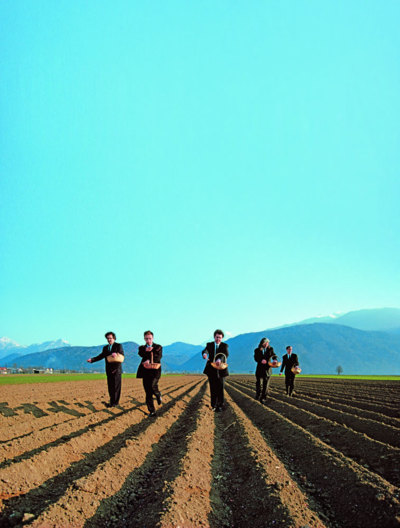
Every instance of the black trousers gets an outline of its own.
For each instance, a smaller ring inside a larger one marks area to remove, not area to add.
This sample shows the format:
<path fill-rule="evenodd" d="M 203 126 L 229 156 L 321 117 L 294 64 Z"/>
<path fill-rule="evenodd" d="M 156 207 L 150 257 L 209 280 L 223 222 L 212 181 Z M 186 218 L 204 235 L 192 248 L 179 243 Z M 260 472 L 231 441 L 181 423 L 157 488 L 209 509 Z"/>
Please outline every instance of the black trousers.
<path fill-rule="evenodd" d="M 291 372 L 286 374 L 285 375 L 286 393 L 290 395 L 292 394 L 294 387 L 295 374 L 294 374 Z"/>
<path fill-rule="evenodd" d="M 121 393 L 121 377 L 122 371 L 119 369 L 113 372 L 107 372 L 107 381 L 108 389 L 110 400 L 110 405 L 115 405 L 119 404 L 120 397 Z"/>
<path fill-rule="evenodd" d="M 159 377 L 147 376 L 143 376 L 143 385 L 146 395 L 146 404 L 149 412 L 154 412 L 155 410 L 153 398 L 153 395 L 160 396 L 160 392 L 158 386 Z"/>
<path fill-rule="evenodd" d="M 263 376 L 256 376 L 256 399 L 265 399 L 267 394 L 271 378 L 271 376 L 265 375 Z M 261 389 L 261 379 L 262 381 L 262 392 Z"/>
<path fill-rule="evenodd" d="M 222 407 L 224 400 L 224 378 L 219 376 L 218 372 L 213 374 L 208 377 L 209 379 L 211 398 L 211 407 Z"/>

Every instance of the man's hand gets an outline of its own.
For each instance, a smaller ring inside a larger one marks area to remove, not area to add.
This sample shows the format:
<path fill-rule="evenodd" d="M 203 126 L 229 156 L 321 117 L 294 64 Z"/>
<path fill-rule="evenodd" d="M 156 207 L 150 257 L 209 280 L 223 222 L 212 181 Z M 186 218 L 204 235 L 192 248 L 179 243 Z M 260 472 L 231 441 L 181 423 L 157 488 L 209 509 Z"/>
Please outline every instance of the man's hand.
<path fill-rule="evenodd" d="M 144 360 L 144 364 L 150 364 L 150 360 L 148 358 L 145 362 Z"/>
<path fill-rule="evenodd" d="M 117 357 L 117 354 L 114 352 L 111 354 L 113 358 Z"/>
<path fill-rule="evenodd" d="M 205 359 L 207 359 L 207 355 L 205 352 L 203 355 L 204 360 Z"/>
<path fill-rule="evenodd" d="M 264 358 L 261 362 L 262 364 L 266 364 L 267 362 Z"/>
<path fill-rule="evenodd" d="M 90 358 L 86 360 L 88 361 L 86 362 L 92 363 L 92 359 Z"/>
<path fill-rule="evenodd" d="M 282 376 L 282 372 L 281 373 L 280 371 L 279 376 Z"/>

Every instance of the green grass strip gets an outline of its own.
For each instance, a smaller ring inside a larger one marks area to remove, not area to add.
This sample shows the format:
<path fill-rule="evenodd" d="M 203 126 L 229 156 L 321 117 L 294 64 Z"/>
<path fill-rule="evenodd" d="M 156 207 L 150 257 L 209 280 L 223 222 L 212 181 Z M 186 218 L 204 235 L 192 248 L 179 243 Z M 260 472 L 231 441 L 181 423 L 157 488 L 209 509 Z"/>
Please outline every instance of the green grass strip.
<path fill-rule="evenodd" d="M 24 384 L 41 383 L 67 382 L 76 381 L 90 381 L 102 379 L 106 379 L 106 375 L 99 373 L 74 373 L 72 374 L 9 374 L 0 376 L 0 385 Z M 136 378 L 136 374 L 123 374 L 123 378 Z M 163 374 L 163 376 L 176 376 L 181 374 Z"/>

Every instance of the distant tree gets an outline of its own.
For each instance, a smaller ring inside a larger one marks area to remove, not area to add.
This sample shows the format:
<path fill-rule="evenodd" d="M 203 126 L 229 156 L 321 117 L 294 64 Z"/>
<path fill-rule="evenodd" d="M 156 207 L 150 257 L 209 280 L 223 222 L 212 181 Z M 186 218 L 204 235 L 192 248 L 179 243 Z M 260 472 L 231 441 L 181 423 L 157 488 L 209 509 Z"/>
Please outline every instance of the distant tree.
<path fill-rule="evenodd" d="M 343 369 L 341 365 L 340 365 L 336 367 L 336 371 L 338 375 L 339 375 L 343 373 Z"/>

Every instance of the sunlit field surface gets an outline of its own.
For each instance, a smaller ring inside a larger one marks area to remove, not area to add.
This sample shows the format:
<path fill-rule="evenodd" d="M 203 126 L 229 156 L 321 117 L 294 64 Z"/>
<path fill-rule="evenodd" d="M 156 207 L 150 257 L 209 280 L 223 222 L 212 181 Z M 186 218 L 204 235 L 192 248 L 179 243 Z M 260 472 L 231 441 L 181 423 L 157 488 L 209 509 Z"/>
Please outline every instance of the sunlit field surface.
<path fill-rule="evenodd" d="M 377 528 L 395 526 L 400 515 L 399 492 L 400 386 L 397 379 L 380 380 L 375 377 L 296 377 L 294 397 L 286 397 L 284 377 L 274 376 L 265 405 L 255 400 L 255 376 L 230 375 L 225 385 L 226 403 L 222 413 L 211 411 L 208 381 L 203 375 L 162 376 L 160 386 L 164 398 L 155 418 L 148 416 L 142 383 L 135 375 L 123 375 L 121 405 L 107 409 L 107 384 L 104 374 L 38 375 L 1 377 L 3 383 L 15 380 L 26 384 L 1 386 L 0 404 L 0 526 L 28 525 L 36 528 L 68 526 L 81 527 L 101 527 L 152 526 L 161 528 L 251 526 L 255 528 L 281 526 L 324 528 Z"/>

